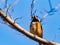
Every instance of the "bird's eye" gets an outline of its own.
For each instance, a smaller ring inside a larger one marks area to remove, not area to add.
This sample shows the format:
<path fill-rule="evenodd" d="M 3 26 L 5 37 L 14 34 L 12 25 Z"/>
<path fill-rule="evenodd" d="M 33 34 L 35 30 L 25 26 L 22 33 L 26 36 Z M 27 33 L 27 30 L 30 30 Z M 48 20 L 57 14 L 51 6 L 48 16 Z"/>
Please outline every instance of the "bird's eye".
<path fill-rule="evenodd" d="M 36 17 L 32 16 L 32 20 L 33 19 Z"/>

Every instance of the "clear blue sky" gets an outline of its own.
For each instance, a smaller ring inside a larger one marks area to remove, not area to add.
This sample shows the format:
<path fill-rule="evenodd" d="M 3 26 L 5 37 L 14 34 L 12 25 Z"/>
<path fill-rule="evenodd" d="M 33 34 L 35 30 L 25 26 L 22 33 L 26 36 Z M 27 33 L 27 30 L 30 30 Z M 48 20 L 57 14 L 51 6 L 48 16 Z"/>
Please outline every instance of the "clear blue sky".
<path fill-rule="evenodd" d="M 36 42 L 30 39 L 23 34 L 19 32 L 14 29 L 13 29 L 7 25 L 3 24 L 0 23 L 0 45 L 38 45 L 38 42 Z M 60 43 L 60 39 L 59 41 L 60 37 L 60 29 L 59 31 L 60 25 L 60 7 L 56 10 L 58 11 L 53 14 L 55 15 L 47 16 L 46 19 L 44 19 L 42 23 L 43 31 L 43 38 L 49 41 L 54 41 Z M 19 0 L 19 1 L 14 7 L 13 5 L 14 13 L 13 11 L 11 12 L 13 19 L 18 18 L 16 17 L 21 17 L 23 18 L 16 21 L 20 24 L 18 25 L 20 25 L 24 28 L 28 30 L 28 32 L 29 30 L 30 32 L 29 27 L 31 21 L 30 14 L 30 5 L 32 0 Z M 43 10 L 45 10 L 49 11 L 50 9 L 49 5 L 48 0 L 36 0 L 35 5 L 35 9 L 37 9 L 36 15 L 37 14 L 40 20 L 41 16 L 42 18 L 44 14 L 45 14 L 47 13 Z M 59 6 L 60 0 L 51 0 L 52 6 L 53 8 L 57 6 L 58 4 Z M 5 3 L 4 4 L 4 0 L 0 0 L 0 8 L 3 8 Z M 15 0 L 8 0 L 8 4 L 13 4 Z M 11 10 L 10 9 L 10 11 L 11 11 Z M 40 13 L 41 12 L 43 13 Z"/>

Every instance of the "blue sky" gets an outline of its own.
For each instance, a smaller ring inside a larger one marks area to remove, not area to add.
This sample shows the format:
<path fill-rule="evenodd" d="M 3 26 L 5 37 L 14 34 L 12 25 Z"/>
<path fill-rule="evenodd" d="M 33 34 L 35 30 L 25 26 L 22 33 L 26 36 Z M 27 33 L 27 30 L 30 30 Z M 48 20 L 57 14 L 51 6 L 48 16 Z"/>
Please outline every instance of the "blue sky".
<path fill-rule="evenodd" d="M 38 45 L 38 42 L 32 40 L 27 37 L 23 34 L 19 32 L 14 29 L 13 29 L 7 25 L 3 24 L 0 23 L 0 45 Z M 56 12 L 52 15 L 47 16 L 46 19 L 43 20 L 41 24 L 42 24 L 43 30 L 43 38 L 49 41 L 54 41 L 60 43 L 59 37 L 60 39 L 60 35 L 59 31 L 60 33 L 59 27 L 60 29 L 60 6 L 57 10 L 57 12 Z M 26 29 L 28 30 L 26 31 L 31 31 L 29 29 L 30 21 L 31 23 L 30 10 L 30 5 L 32 1 L 33 0 L 19 0 L 17 4 L 14 6 L 13 5 L 14 12 L 10 10 L 10 12 L 12 15 L 13 19 L 17 18 L 18 17 L 22 17 L 22 18 L 17 20 L 16 22 L 20 24 L 19 25 Z M 36 9 L 37 10 L 36 15 L 38 15 L 39 19 L 41 19 L 47 12 L 45 10 L 49 11 L 50 9 L 49 5 L 48 0 L 36 0 L 34 9 Z M 52 6 L 53 8 L 57 6 L 58 4 L 59 6 L 60 0 L 51 0 Z M 0 8 L 3 8 L 5 3 L 4 4 L 4 0 L 0 0 Z M 14 4 L 14 1 L 16 0 L 8 0 L 8 4 L 12 4 L 10 5 Z M 41 14 L 41 12 L 42 12 L 42 13 Z"/>

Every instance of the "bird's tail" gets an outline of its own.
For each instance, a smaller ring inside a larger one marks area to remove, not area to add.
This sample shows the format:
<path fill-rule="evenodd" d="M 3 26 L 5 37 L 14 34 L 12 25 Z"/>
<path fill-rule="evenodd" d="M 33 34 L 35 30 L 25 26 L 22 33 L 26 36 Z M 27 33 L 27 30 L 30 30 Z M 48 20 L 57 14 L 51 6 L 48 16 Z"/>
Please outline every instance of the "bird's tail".
<path fill-rule="evenodd" d="M 39 45 L 43 45 L 40 43 L 39 41 Z"/>

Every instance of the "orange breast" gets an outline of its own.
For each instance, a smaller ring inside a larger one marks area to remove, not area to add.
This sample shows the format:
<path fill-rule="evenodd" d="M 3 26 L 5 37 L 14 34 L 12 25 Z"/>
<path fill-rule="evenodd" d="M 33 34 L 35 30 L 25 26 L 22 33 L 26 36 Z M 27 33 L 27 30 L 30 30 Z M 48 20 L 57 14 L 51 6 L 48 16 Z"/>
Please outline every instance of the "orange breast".
<path fill-rule="evenodd" d="M 42 28 L 40 22 L 36 22 L 36 34 L 40 37 L 42 37 Z"/>
<path fill-rule="evenodd" d="M 30 27 L 30 32 L 40 37 L 42 37 L 42 28 L 40 22 L 32 22 L 31 26 Z"/>

